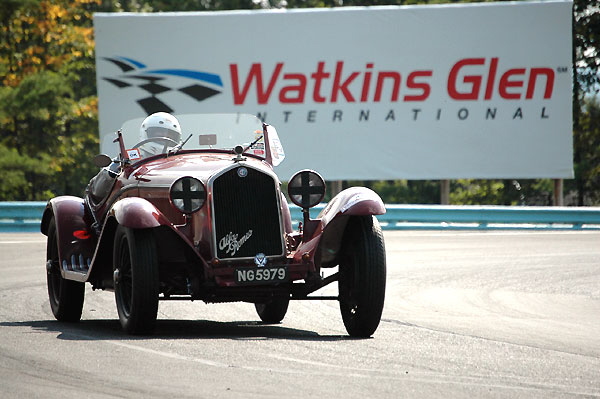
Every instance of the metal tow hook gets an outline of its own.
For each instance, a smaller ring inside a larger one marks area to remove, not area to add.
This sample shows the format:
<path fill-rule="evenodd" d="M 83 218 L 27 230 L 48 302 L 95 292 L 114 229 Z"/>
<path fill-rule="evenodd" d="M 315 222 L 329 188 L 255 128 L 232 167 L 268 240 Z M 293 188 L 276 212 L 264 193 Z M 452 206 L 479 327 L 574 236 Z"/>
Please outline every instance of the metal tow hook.
<path fill-rule="evenodd" d="M 120 282 L 121 278 L 120 270 L 118 268 L 114 270 L 113 275 L 113 279 L 115 284 L 118 284 Z"/>

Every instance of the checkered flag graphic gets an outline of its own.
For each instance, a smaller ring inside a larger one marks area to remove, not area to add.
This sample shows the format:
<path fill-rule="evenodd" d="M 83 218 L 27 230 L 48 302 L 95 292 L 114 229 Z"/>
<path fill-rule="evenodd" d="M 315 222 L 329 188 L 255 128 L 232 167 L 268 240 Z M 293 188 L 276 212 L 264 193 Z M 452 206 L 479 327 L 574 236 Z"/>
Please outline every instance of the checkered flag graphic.
<path fill-rule="evenodd" d="M 164 102 L 165 94 L 181 93 L 190 97 L 199 102 L 222 92 L 215 88 L 223 87 L 219 75 L 196 71 L 176 69 L 147 70 L 145 65 L 135 60 L 121 57 L 117 58 L 103 58 L 116 65 L 124 73 L 117 78 L 102 77 L 102 79 L 121 89 L 136 87 L 142 89 L 150 95 L 136 101 L 148 115 L 157 112 L 165 112 L 174 113 L 174 109 Z M 182 85 L 182 80 L 188 83 Z"/>

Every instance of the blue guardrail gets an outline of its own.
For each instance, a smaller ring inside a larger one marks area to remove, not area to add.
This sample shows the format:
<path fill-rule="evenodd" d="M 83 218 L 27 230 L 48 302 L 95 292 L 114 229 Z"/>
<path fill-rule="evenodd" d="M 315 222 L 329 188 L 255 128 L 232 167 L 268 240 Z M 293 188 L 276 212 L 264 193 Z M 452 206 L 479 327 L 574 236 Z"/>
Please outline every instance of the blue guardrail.
<path fill-rule="evenodd" d="M 0 232 L 40 232 L 40 225 L 43 212 L 46 206 L 47 202 L 37 202 L 0 202 Z"/>
<path fill-rule="evenodd" d="M 497 229 L 508 230 L 512 229 L 529 230 L 600 230 L 600 207 L 538 207 L 516 206 L 453 206 L 431 205 L 399 205 L 387 204 L 387 214 L 377 216 L 384 230 L 486 230 Z M 0 202 L 0 232 L 39 232 L 41 218 L 47 202 Z M 290 206 L 294 227 L 302 220 L 302 212 L 297 206 Z M 311 210 L 311 217 L 316 217 L 326 204 L 321 204 Z"/>
<path fill-rule="evenodd" d="M 600 230 L 600 207 L 539 207 L 517 206 L 456 206 L 434 205 L 404 205 L 386 204 L 386 214 L 377 216 L 383 230 L 492 230 L 496 229 L 505 230 L 533 230 L 537 229 L 552 230 Z M 302 218 L 301 210 L 295 206 L 291 206 L 292 219 L 296 222 Z M 311 210 L 311 217 L 316 217 L 326 204 L 321 204 Z"/>

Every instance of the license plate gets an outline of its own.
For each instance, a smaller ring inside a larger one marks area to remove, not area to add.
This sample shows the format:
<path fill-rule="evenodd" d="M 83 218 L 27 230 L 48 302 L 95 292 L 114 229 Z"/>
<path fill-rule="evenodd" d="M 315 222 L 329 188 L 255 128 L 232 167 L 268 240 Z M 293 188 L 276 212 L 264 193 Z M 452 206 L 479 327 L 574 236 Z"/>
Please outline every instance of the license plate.
<path fill-rule="evenodd" d="M 272 268 L 244 268 L 236 269 L 235 274 L 235 281 L 239 284 L 267 284 L 287 281 L 288 278 L 287 267 L 274 267 Z"/>

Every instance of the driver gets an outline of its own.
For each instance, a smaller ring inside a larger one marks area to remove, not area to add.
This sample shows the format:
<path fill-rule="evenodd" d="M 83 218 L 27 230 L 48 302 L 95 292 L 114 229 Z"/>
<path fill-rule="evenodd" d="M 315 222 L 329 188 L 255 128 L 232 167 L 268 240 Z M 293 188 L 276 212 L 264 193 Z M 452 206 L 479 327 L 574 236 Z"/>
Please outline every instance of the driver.
<path fill-rule="evenodd" d="M 180 144 L 181 140 L 181 128 L 179 122 L 173 115 L 163 112 L 158 112 L 152 114 L 145 118 L 140 127 L 139 139 L 141 144 L 139 147 L 141 157 L 148 157 L 166 152 L 166 150 Z M 110 192 L 114 183 L 115 179 L 120 173 L 120 162 L 115 160 L 109 166 L 102 168 L 98 174 L 91 179 L 86 189 L 86 193 L 89 197 L 93 204 L 99 204 Z"/>
<path fill-rule="evenodd" d="M 145 118 L 140 127 L 140 135 L 139 133 L 140 142 L 147 142 L 139 147 L 142 158 L 166 152 L 169 147 L 173 147 L 181 143 L 181 128 L 177 119 L 171 114 L 164 112 L 158 112 L 152 114 Z"/>

